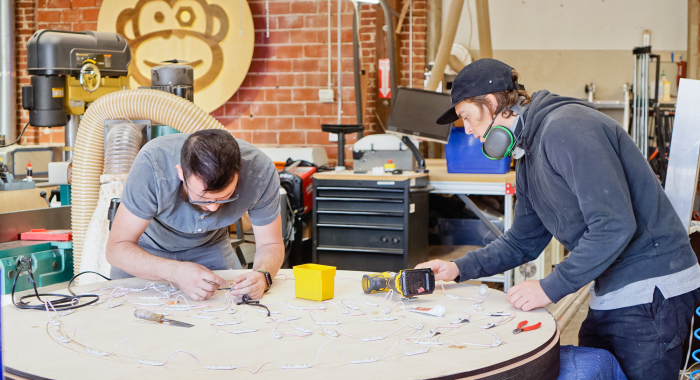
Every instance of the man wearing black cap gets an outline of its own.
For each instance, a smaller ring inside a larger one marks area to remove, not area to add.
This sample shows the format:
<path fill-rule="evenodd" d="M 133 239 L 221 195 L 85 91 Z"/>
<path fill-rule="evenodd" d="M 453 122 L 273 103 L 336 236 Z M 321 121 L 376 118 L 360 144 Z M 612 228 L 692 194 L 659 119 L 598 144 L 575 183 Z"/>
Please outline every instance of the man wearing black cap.
<path fill-rule="evenodd" d="M 518 81 L 518 73 L 507 65 L 494 59 L 481 59 L 465 67 L 454 80 L 451 96 L 453 106 L 436 120 L 443 125 L 463 119 L 465 131 L 484 142 L 483 153 L 492 160 L 512 155 L 516 160 L 516 201 L 513 225 L 504 235 L 487 246 L 451 262 L 435 260 L 416 266 L 433 268 L 437 280 L 462 281 L 497 274 L 533 260 L 541 253 L 553 236 L 571 252 L 545 279 L 525 281 L 508 290 L 508 300 L 516 308 L 528 311 L 555 302 L 593 281 L 589 313 L 579 332 L 579 345 L 605 349 L 616 356 L 629 379 L 677 379 L 681 364 L 682 348 L 694 307 L 700 298 L 700 268 L 684 227 L 642 154 L 627 133 L 615 121 L 600 113 L 587 101 L 555 95 L 543 90 L 528 96 Z"/>

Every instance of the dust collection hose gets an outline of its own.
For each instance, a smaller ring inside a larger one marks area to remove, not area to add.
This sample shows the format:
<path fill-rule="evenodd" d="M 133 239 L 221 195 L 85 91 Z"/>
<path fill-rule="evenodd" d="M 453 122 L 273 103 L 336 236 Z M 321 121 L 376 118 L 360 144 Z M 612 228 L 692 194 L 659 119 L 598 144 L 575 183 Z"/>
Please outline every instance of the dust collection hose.
<path fill-rule="evenodd" d="M 132 121 L 128 120 L 121 123 L 112 124 L 106 140 L 105 155 L 105 165 L 104 174 L 99 177 L 101 183 L 98 202 L 87 229 L 83 250 L 87 254 L 82 256 L 79 268 L 79 272 L 88 272 L 80 278 L 80 284 L 86 284 L 101 281 L 97 273 L 110 277 L 111 266 L 106 259 L 106 249 L 109 232 L 111 228 L 111 219 L 108 224 L 104 217 L 105 211 L 109 217 L 109 208 L 112 199 L 119 199 L 122 195 L 129 172 L 140 149 L 142 140 L 142 133 L 141 128 L 136 126 Z"/>
<path fill-rule="evenodd" d="M 101 183 L 100 179 L 105 162 L 104 157 L 104 121 L 114 119 L 151 119 L 154 123 L 167 125 L 183 133 L 190 133 L 204 129 L 224 129 L 223 125 L 195 104 L 175 95 L 150 89 L 133 89 L 114 92 L 101 97 L 91 104 L 82 118 L 76 140 L 74 151 L 72 185 L 72 198 L 73 202 L 71 214 L 73 235 L 74 270 L 77 274 L 81 266 L 88 227 L 98 204 Z M 87 252 L 92 256 L 104 256 L 104 252 Z M 120 165 L 114 164 L 110 163 L 110 170 L 119 170 Z M 125 181 L 125 173 L 115 173 L 110 175 L 120 176 Z M 106 233 L 103 238 L 107 238 Z"/>
<path fill-rule="evenodd" d="M 452 47 L 462 11 L 464 0 L 453 0 L 450 5 L 447 19 L 439 46 L 435 61 L 427 84 L 425 89 L 429 91 L 436 91 L 440 82 L 442 81 L 444 75 L 444 71 L 450 57 Z"/>

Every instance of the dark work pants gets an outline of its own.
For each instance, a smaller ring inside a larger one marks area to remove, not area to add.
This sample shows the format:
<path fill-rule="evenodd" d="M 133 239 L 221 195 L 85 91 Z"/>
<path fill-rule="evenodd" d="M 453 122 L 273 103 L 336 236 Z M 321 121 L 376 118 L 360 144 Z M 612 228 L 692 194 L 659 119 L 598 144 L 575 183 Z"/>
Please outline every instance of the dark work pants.
<path fill-rule="evenodd" d="M 700 288 L 688 293 L 667 299 L 664 298 L 660 290 L 656 288 L 651 303 L 611 310 L 594 310 L 589 308 L 588 314 L 581 327 L 579 334 L 579 346 L 604 349 L 613 354 L 619 362 L 626 376 L 631 380 L 651 379 L 658 380 L 678 380 L 682 359 L 682 344 L 689 333 L 688 329 L 695 306 L 700 298 Z"/>

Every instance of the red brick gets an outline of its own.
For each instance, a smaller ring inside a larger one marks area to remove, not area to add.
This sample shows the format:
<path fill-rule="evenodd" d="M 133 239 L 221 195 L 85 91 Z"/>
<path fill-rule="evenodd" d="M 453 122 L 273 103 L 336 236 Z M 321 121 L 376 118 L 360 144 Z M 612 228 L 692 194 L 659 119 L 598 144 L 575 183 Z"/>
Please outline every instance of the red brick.
<path fill-rule="evenodd" d="M 237 101 L 240 102 L 264 101 L 264 91 L 255 89 L 239 89 L 237 92 L 238 98 L 237 96 Z"/>
<path fill-rule="evenodd" d="M 81 11 L 78 9 L 68 9 L 61 11 L 61 21 L 64 22 L 77 22 L 81 20 Z"/>
<path fill-rule="evenodd" d="M 228 117 L 236 117 L 247 116 L 251 113 L 249 110 L 251 106 L 250 104 L 242 103 L 226 103 L 224 106 L 224 115 Z"/>
<path fill-rule="evenodd" d="M 317 131 L 306 131 L 306 143 L 309 144 L 329 144 L 329 133 L 325 132 Z"/>
<path fill-rule="evenodd" d="M 352 102 L 344 102 L 342 105 L 343 115 L 346 116 L 356 116 L 356 106 L 354 101 Z"/>
<path fill-rule="evenodd" d="M 303 59 L 301 60 L 296 60 L 292 61 L 293 69 L 294 72 L 317 72 L 319 69 L 319 59 Z"/>
<path fill-rule="evenodd" d="M 269 117 L 267 123 L 267 130 L 287 130 L 295 128 L 295 117 Z M 281 143 L 283 141 L 280 139 Z"/>
<path fill-rule="evenodd" d="M 97 21 L 99 12 L 99 8 L 95 8 L 91 9 L 86 9 L 82 10 L 82 16 L 84 21 Z"/>
<path fill-rule="evenodd" d="M 251 131 L 252 140 L 250 142 L 253 144 L 278 144 L 277 137 L 277 132 L 263 131 Z"/>
<path fill-rule="evenodd" d="M 296 1 L 291 3 L 291 13 L 314 14 L 318 12 L 318 2 L 314 1 Z"/>
<path fill-rule="evenodd" d="M 38 28 L 39 29 L 48 29 L 66 31 L 72 31 L 72 24 L 68 23 L 39 23 Z"/>
<path fill-rule="evenodd" d="M 279 141 L 281 145 L 303 145 L 305 142 L 305 133 L 300 131 L 284 131 L 279 133 Z"/>
<path fill-rule="evenodd" d="M 224 125 L 225 129 L 230 130 L 236 130 L 236 131 L 240 130 L 240 127 L 239 118 L 219 117 L 215 118 Z"/>
<path fill-rule="evenodd" d="M 214 117 L 220 117 L 224 116 L 224 105 L 222 105 L 222 106 L 215 110 L 210 113 L 211 116 Z"/>
<path fill-rule="evenodd" d="M 287 15 L 283 16 L 277 17 L 277 26 L 279 29 L 283 29 L 300 28 L 304 26 L 304 16 L 300 15 Z"/>
<path fill-rule="evenodd" d="M 310 87 L 319 86 L 323 86 L 323 87 L 327 86 L 328 80 L 328 78 L 327 73 L 308 73 L 306 74 L 305 75 L 305 82 L 306 86 L 312 86 Z"/>
<path fill-rule="evenodd" d="M 304 74 L 279 74 L 278 81 L 278 86 L 283 87 L 300 86 L 304 86 Z M 293 71 L 296 72 L 298 71 L 296 64 L 297 60 L 293 60 Z"/>
<path fill-rule="evenodd" d="M 73 30 L 76 31 L 96 31 L 97 23 L 98 22 L 84 22 L 80 23 L 74 23 L 73 26 Z"/>
<path fill-rule="evenodd" d="M 267 24 L 268 21 L 266 17 L 262 16 L 255 16 L 255 13 L 253 17 L 253 22 L 254 30 L 258 31 L 261 30 L 266 30 Z M 270 27 L 273 28 L 274 26 L 273 20 L 270 20 Z"/>
<path fill-rule="evenodd" d="M 60 21 L 60 11 L 48 10 L 39 10 L 38 13 L 37 18 L 38 22 L 47 22 L 51 23 Z"/>
<path fill-rule="evenodd" d="M 326 58 L 328 55 L 328 50 L 327 45 L 314 44 L 316 45 L 304 45 L 304 56 L 308 58 Z"/>
<path fill-rule="evenodd" d="M 268 4 L 269 14 L 286 14 L 290 12 L 290 2 L 274 2 L 270 1 Z M 252 14 L 257 15 L 265 15 L 265 1 L 248 1 L 249 5 L 251 9 Z"/>
<path fill-rule="evenodd" d="M 292 100 L 292 91 L 289 89 L 266 89 L 265 92 L 265 100 L 268 102 L 286 102 Z"/>
<path fill-rule="evenodd" d="M 321 118 L 317 116 L 310 117 L 296 117 L 294 120 L 294 128 L 300 130 L 320 130 Z"/>
<path fill-rule="evenodd" d="M 49 0 L 47 4 L 47 7 L 51 9 L 68 8 L 72 7 L 71 6 L 71 1 L 69 0 Z"/>
<path fill-rule="evenodd" d="M 278 105 L 279 109 L 279 115 L 292 115 L 290 116 L 304 115 L 305 109 L 305 104 L 296 104 L 282 103 Z"/>
<path fill-rule="evenodd" d="M 290 72 L 291 70 L 291 61 L 289 60 L 269 60 L 267 63 L 267 71 L 270 72 Z"/>
<path fill-rule="evenodd" d="M 266 118 L 254 117 L 246 117 L 244 116 L 240 118 L 240 130 L 262 130 L 266 129 Z"/>
<path fill-rule="evenodd" d="M 256 103 L 251 105 L 249 113 L 256 116 L 276 116 L 278 112 L 278 105 L 275 103 Z"/>
<path fill-rule="evenodd" d="M 234 131 L 236 132 L 231 134 L 238 139 L 248 142 L 251 142 L 252 140 L 252 132 L 250 131 Z"/>
<path fill-rule="evenodd" d="M 323 28 L 327 27 L 327 15 L 319 14 L 314 15 L 304 15 L 304 27 L 309 28 Z"/>
<path fill-rule="evenodd" d="M 95 6 L 95 0 L 72 0 L 72 7 L 75 8 L 80 8 L 91 7 Z"/>
<path fill-rule="evenodd" d="M 321 116 L 332 115 L 336 112 L 335 109 L 335 103 L 308 103 L 306 109 L 308 115 L 316 115 Z"/>
<path fill-rule="evenodd" d="M 253 55 L 253 59 L 263 59 L 275 57 L 277 50 L 275 46 L 263 45 L 256 45 L 254 48 Z"/>
<path fill-rule="evenodd" d="M 318 89 L 300 88 L 302 89 L 293 89 L 292 96 L 294 101 L 319 101 Z"/>
<path fill-rule="evenodd" d="M 276 56 L 278 59 L 285 58 L 301 58 L 303 53 L 303 47 L 299 45 L 292 45 L 288 46 L 280 46 L 276 48 Z"/>
<path fill-rule="evenodd" d="M 308 43 L 327 42 L 324 34 L 324 38 L 319 38 L 319 32 L 315 31 L 303 30 L 291 30 L 290 33 L 290 42 L 293 43 L 304 43 L 304 44 Z"/>
<path fill-rule="evenodd" d="M 245 78 L 241 86 L 243 88 L 273 87 L 277 85 L 277 75 L 273 74 L 269 75 L 259 74 L 253 74 L 249 73 Z"/>

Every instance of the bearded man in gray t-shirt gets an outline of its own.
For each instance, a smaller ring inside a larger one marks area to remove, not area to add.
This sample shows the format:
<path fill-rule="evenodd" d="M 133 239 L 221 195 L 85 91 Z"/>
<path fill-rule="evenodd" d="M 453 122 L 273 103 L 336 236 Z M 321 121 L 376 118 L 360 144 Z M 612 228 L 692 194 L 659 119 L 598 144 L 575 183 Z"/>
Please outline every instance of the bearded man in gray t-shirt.
<path fill-rule="evenodd" d="M 279 178 L 274 163 L 262 152 L 247 142 L 235 139 L 229 132 L 221 130 L 203 130 L 192 134 L 175 134 L 156 138 L 142 148 L 130 170 L 119 208 L 115 217 L 107 245 L 106 256 L 112 267 L 111 275 L 113 279 L 134 276 L 149 280 L 169 281 L 175 283 L 194 300 L 200 301 L 211 297 L 225 281 L 211 271 L 227 269 L 223 259 L 232 253 L 228 228 L 248 211 L 256 240 L 256 252 L 253 271 L 239 276 L 235 279 L 232 294 L 241 296 L 246 294 L 253 299 L 259 299 L 268 288 L 282 264 L 284 256 L 279 199 Z"/>

